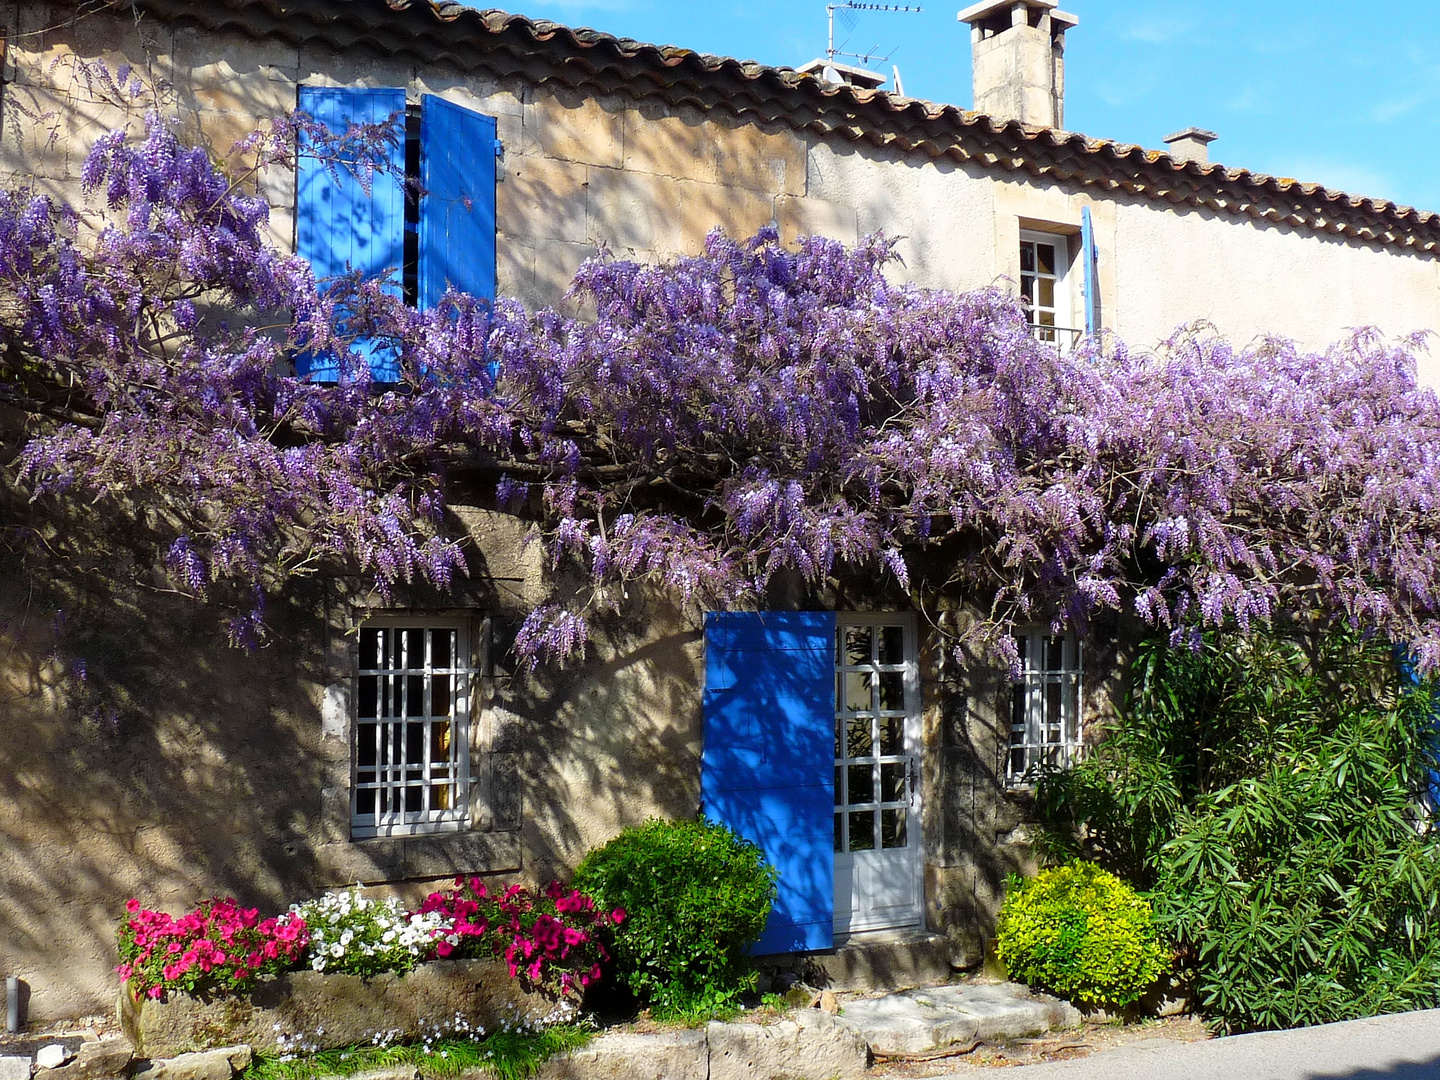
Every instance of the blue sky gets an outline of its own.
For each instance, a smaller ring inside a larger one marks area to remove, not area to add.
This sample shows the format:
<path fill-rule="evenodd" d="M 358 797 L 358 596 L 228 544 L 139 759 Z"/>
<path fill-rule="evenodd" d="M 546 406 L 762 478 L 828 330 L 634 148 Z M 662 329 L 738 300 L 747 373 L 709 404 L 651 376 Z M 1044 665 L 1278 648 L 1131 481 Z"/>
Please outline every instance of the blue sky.
<path fill-rule="evenodd" d="M 1164 134 L 1193 125 L 1217 131 L 1222 138 L 1211 146 L 1212 160 L 1440 211 L 1440 13 L 1426 4 L 1365 6 L 1337 0 L 1062 0 L 1061 6 L 1081 18 L 1067 40 L 1067 127 L 1090 135 L 1161 148 Z M 655 42 L 794 67 L 824 52 L 826 0 L 510 0 L 508 10 Z M 848 36 L 850 51 L 892 50 L 908 95 L 970 107 L 969 39 L 956 18 L 960 0 L 921 0 L 921 14 L 859 14 L 847 33 L 837 20 L 837 39 Z"/>

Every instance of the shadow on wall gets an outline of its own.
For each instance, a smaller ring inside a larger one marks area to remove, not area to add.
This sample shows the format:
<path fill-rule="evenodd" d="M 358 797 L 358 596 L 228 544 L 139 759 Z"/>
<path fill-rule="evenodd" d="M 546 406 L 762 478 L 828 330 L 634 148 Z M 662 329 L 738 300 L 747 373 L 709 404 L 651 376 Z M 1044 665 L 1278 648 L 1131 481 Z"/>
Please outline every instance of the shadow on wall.
<path fill-rule="evenodd" d="M 623 828 L 652 816 L 675 819 L 693 818 L 699 811 L 699 764 L 702 742 L 699 687 L 703 653 L 701 636 L 675 608 L 656 602 L 643 605 L 645 615 L 601 628 L 587 663 L 577 668 L 519 673 L 501 687 L 494 746 L 497 755 L 517 777 L 523 794 L 522 837 L 526 877 L 541 885 L 553 877 L 566 877 L 587 851 L 609 840 Z"/>
<path fill-rule="evenodd" d="M 312 889 L 322 765 L 314 696 L 322 649 L 302 631 L 296 608 L 270 611 L 277 637 L 270 647 L 249 655 L 228 646 L 213 612 L 186 600 L 124 586 L 93 588 L 79 574 L 33 572 L 27 581 L 14 566 L 0 583 L 0 738 L 6 749 L 0 768 L 0 969 L 32 983 L 35 1019 L 108 1010 L 114 999 L 114 931 L 126 897 L 173 911 L 219 893 L 273 910 Z"/>

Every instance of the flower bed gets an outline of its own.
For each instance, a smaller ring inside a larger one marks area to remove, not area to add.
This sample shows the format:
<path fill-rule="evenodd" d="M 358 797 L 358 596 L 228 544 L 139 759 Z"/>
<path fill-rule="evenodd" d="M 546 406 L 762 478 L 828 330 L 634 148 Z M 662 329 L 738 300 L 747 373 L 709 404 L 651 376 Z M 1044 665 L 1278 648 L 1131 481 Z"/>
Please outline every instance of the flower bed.
<path fill-rule="evenodd" d="M 291 907 L 288 913 L 263 920 L 231 899 L 212 899 L 181 918 L 144 909 L 132 898 L 119 932 L 122 1023 L 138 1052 L 156 1057 L 244 1042 L 262 1053 L 310 1052 L 365 1043 L 394 1043 L 453 1033 L 476 1035 L 510 1025 L 542 1026 L 575 1017 L 579 993 L 599 976 L 608 954 L 599 936 L 625 918 L 624 911 L 601 912 L 588 897 L 554 883 L 539 896 L 516 885 L 493 896 L 478 878 L 457 878 L 452 889 L 431 894 L 417 912 L 406 912 L 396 901 L 367 898 L 357 887 Z"/>
<path fill-rule="evenodd" d="M 195 995 L 173 992 L 160 1001 L 122 991 L 120 1005 L 123 1030 L 140 1055 L 156 1058 L 243 1042 L 262 1055 L 317 1051 L 360 1044 L 415 1042 L 438 1033 L 465 1032 L 478 1035 L 518 1025 L 541 1026 L 573 1018 L 577 1008 L 570 1002 L 530 989 L 511 977 L 503 960 L 445 960 L 422 964 L 406 974 L 384 973 L 368 977 L 301 970 L 255 979 L 246 995 Z"/>

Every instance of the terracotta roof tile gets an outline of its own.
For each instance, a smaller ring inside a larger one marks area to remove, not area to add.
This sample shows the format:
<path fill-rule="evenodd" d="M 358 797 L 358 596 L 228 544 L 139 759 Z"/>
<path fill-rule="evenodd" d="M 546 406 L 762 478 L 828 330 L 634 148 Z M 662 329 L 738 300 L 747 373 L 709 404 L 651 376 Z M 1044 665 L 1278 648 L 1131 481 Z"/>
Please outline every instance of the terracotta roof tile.
<path fill-rule="evenodd" d="M 578 91 L 692 106 L 931 158 L 948 158 L 1177 205 L 1186 205 L 1414 250 L 1440 253 L 1440 215 L 1294 180 L 1175 158 L 1164 152 L 1054 129 L 1028 127 L 967 110 L 872 89 L 825 82 L 814 75 L 670 46 L 659 46 L 496 10 L 478 10 L 450 0 L 135 0 L 154 16 L 211 30 L 235 30 L 252 36 L 404 56 L 421 63 L 449 63 L 463 70 L 565 86 Z"/>

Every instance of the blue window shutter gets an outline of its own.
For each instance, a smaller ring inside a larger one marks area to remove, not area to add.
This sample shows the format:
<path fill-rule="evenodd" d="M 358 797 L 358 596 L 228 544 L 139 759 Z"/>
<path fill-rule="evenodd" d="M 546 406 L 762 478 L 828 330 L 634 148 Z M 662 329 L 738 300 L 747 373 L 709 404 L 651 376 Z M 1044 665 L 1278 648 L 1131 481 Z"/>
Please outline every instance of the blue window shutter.
<path fill-rule="evenodd" d="M 423 309 L 436 305 L 449 285 L 481 298 L 494 299 L 496 272 L 496 218 L 495 213 L 497 134 L 496 120 L 430 95 L 422 98 L 418 289 L 418 305 Z"/>
<path fill-rule="evenodd" d="M 1405 646 L 1395 645 L 1392 651 L 1403 684 L 1418 689 L 1422 683 L 1413 655 Z M 1440 813 L 1440 758 L 1432 757 L 1433 767 L 1429 774 L 1428 795 L 1432 812 Z M 1432 700 L 1432 710 L 1431 714 L 1436 742 L 1440 744 L 1440 691 Z"/>
<path fill-rule="evenodd" d="M 1087 336 L 1093 336 L 1100 331 L 1100 303 L 1097 264 L 1097 253 L 1090 207 L 1082 208 L 1081 243 L 1081 254 L 1083 269 L 1083 297 L 1085 322 L 1084 327 Z"/>
<path fill-rule="evenodd" d="M 704 696 L 704 748 L 701 771 L 702 807 L 706 816 L 756 843 L 779 872 L 778 895 L 763 935 L 750 951 L 759 955 L 831 948 L 833 942 L 834 896 L 833 816 L 834 804 L 834 686 L 835 616 L 831 612 L 709 613 L 706 618 L 706 684 Z"/>
<path fill-rule="evenodd" d="M 359 270 L 367 278 L 395 272 L 387 289 L 400 296 L 399 272 L 403 263 L 404 225 L 404 137 L 389 148 L 388 171 L 372 175 L 368 194 L 358 175 L 341 161 L 332 169 L 301 147 L 297 171 L 296 216 L 296 252 L 310 262 L 319 281 Z M 403 126 L 405 90 L 397 88 L 369 89 L 301 86 L 298 107 L 335 135 L 342 135 L 352 123 L 383 123 L 397 113 Z M 395 357 L 362 340 L 355 347 L 369 359 L 374 379 L 384 382 L 394 382 L 399 377 Z M 297 371 L 317 381 L 334 381 L 339 373 L 334 356 L 298 356 Z"/>

